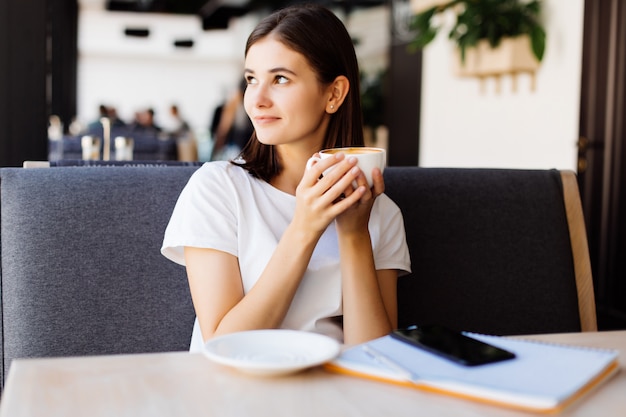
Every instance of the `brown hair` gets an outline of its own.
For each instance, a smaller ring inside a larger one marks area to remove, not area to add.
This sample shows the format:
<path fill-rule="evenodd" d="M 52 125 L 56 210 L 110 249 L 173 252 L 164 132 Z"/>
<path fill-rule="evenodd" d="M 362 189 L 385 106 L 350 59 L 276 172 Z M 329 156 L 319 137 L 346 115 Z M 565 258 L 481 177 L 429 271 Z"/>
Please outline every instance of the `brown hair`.
<path fill-rule="evenodd" d="M 350 85 L 349 93 L 337 112 L 332 113 L 324 142 L 323 148 L 354 146 L 363 146 L 362 112 L 361 111 L 358 63 L 351 38 L 342 22 L 333 12 L 319 5 L 294 5 L 275 12 L 262 20 L 248 37 L 245 50 L 246 57 L 250 48 L 258 41 L 271 34 L 290 49 L 303 55 L 317 76 L 320 83 L 327 85 L 334 81 L 336 77 L 342 75 L 348 78 Z M 263 144 L 256 139 L 255 132 L 242 150 L 239 161 L 232 162 L 245 168 L 254 176 L 269 181 L 281 172 L 282 167 L 277 154 L 273 146 Z"/>

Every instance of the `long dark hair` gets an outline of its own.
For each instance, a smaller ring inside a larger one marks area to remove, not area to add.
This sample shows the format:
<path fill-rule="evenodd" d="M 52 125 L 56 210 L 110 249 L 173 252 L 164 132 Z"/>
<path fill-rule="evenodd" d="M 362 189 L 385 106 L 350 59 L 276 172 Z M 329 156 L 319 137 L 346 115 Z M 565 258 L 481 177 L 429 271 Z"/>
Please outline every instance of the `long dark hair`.
<path fill-rule="evenodd" d="M 246 44 L 245 55 L 256 42 L 271 34 L 288 47 L 304 56 L 322 84 L 327 85 L 334 81 L 336 77 L 342 75 L 348 78 L 350 85 L 349 93 L 337 111 L 331 115 L 324 143 L 322 148 L 357 146 L 363 146 L 363 133 L 358 64 L 352 40 L 341 20 L 331 11 L 319 5 L 294 5 L 275 12 L 262 20 L 249 36 Z M 243 148 L 239 160 L 232 162 L 248 170 L 252 175 L 268 182 L 282 171 L 282 166 L 275 149 L 273 145 L 266 145 L 259 142 L 255 132 Z"/>

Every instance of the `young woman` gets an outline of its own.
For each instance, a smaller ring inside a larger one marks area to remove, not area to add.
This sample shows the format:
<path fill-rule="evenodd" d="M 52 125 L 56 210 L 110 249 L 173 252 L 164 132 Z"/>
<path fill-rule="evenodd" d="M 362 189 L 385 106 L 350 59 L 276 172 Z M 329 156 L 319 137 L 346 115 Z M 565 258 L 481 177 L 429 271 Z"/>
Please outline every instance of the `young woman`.
<path fill-rule="evenodd" d="M 162 254 L 186 267 L 191 293 L 197 317 L 191 344 L 191 351 L 201 348 L 204 341 L 221 334 L 254 329 L 285 328 L 323 333 L 350 345 L 388 334 L 397 324 L 396 280 L 399 272 L 409 271 L 410 264 L 402 216 L 397 206 L 385 195 L 382 172 L 373 170 L 374 186 L 369 187 L 354 158 L 341 154 L 320 161 L 307 170 L 307 160 L 323 148 L 363 145 L 357 61 L 351 39 L 341 21 L 328 9 L 314 5 L 288 7 L 262 20 L 249 37 L 246 47 L 244 76 L 247 82 L 243 105 L 256 130 L 237 161 L 206 163 L 194 174 L 180 196 L 165 234 Z M 332 165 L 332 170 L 321 176 Z"/>

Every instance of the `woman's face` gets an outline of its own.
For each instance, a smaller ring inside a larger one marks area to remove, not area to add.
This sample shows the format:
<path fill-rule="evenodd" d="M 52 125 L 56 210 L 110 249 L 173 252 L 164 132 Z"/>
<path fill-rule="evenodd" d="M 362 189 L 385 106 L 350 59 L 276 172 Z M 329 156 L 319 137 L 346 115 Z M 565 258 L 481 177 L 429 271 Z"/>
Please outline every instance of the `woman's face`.
<path fill-rule="evenodd" d="M 321 85 L 312 69 L 303 55 L 290 49 L 270 35 L 257 42 L 249 48 L 245 61 L 245 75 L 247 86 L 244 97 L 244 107 L 254 126 L 258 140 L 263 144 L 272 145 L 299 144 L 309 147 L 320 147 L 323 142 L 329 119 L 329 115 L 325 111 L 331 88 Z"/>

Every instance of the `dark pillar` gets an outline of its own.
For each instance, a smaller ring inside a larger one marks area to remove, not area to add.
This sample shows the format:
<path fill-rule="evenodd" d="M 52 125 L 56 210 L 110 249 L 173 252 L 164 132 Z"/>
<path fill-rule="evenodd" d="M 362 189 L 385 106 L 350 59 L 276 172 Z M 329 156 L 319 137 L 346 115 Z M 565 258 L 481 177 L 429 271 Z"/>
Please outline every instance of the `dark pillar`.
<path fill-rule="evenodd" d="M 51 60 L 49 69 L 51 76 L 49 103 L 49 113 L 60 117 L 66 131 L 77 112 L 77 61 L 78 51 L 77 47 L 78 29 L 78 5 L 77 0 L 55 0 L 50 8 L 49 31 L 51 42 Z"/>
<path fill-rule="evenodd" d="M 46 67 L 46 0 L 2 0 L 0 4 L 0 166 L 21 166 L 24 160 L 47 160 Z"/>
<path fill-rule="evenodd" d="M 418 166 L 419 150 L 420 108 L 422 55 L 421 51 L 409 52 L 407 48 L 411 36 L 406 27 L 399 27 L 406 23 L 406 19 L 397 19 L 398 14 L 393 9 L 403 5 L 403 0 L 391 0 L 392 18 L 392 39 L 390 49 L 389 88 L 389 95 L 386 99 L 387 118 L 389 130 L 388 162 L 390 166 Z"/>
<path fill-rule="evenodd" d="M 1 0 L 0 5 L 0 166 L 21 166 L 24 160 L 48 160 L 47 124 L 50 114 L 59 115 L 67 128 L 76 111 L 77 31 L 78 4 L 76 0 Z"/>

